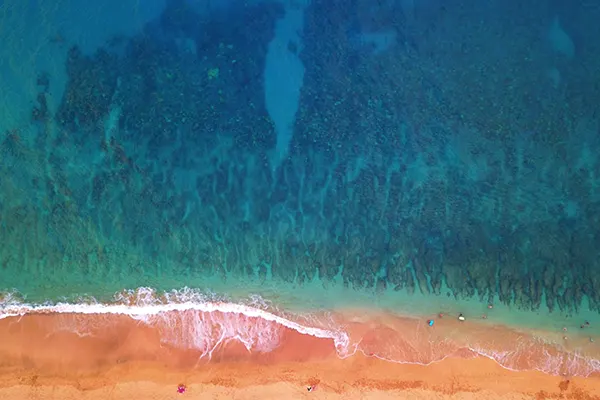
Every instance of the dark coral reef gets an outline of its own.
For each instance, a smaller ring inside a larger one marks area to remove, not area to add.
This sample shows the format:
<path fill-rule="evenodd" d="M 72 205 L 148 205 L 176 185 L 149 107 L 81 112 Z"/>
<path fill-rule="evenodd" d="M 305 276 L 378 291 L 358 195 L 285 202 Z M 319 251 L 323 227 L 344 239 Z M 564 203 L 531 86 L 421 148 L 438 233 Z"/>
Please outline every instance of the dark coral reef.
<path fill-rule="evenodd" d="M 306 69 L 290 154 L 276 170 L 268 161 L 277 136 L 265 107 L 263 78 L 266 50 L 283 7 L 265 2 L 200 16 L 183 1 L 175 1 L 138 36 L 112 42 L 88 57 L 73 47 L 66 62 L 70 80 L 56 115 L 49 116 L 43 98 L 32 116 L 39 129 L 35 140 L 23 141 L 15 131 L 2 137 L 3 194 L 12 193 L 12 201 L 0 200 L 3 211 L 0 239 L 20 225 L 36 226 L 46 245 L 31 245 L 32 237 L 21 235 L 19 252 L 49 264 L 65 264 L 65 258 L 86 265 L 123 269 L 132 274 L 164 274 L 246 276 L 259 280 L 278 279 L 299 284 L 312 280 L 335 281 L 360 290 L 404 289 L 438 295 L 500 300 L 524 308 L 577 309 L 585 296 L 595 310 L 600 306 L 600 170 L 597 110 L 599 90 L 585 89 L 589 102 L 552 89 L 543 76 L 544 55 L 530 54 L 531 60 L 520 64 L 512 57 L 484 59 L 482 43 L 491 49 L 499 38 L 494 29 L 505 29 L 511 10 L 502 10 L 485 31 L 473 33 L 473 25 L 449 27 L 446 6 L 410 10 L 366 1 L 314 0 L 306 11 L 301 57 Z M 142 272 L 136 262 L 113 264 L 120 254 L 135 252 L 147 263 Z M 539 34 L 519 35 L 521 41 L 512 43 L 515 57 Z M 26 264 L 4 248 L 0 255 L 1 266 Z M 452 11 L 465 20 L 475 20 L 473 7 Z M 387 37 L 385 47 L 364 32 L 376 32 Z"/>

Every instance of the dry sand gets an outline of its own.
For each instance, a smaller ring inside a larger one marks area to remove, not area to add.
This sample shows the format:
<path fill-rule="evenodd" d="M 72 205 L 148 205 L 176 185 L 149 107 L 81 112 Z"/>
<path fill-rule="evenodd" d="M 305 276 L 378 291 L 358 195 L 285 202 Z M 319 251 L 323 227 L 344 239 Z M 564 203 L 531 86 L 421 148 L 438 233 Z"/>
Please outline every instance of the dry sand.
<path fill-rule="evenodd" d="M 458 353 L 454 356 L 428 366 L 398 364 L 359 354 L 343 359 L 338 358 L 331 340 L 318 339 L 286 329 L 281 331 L 281 346 L 275 351 L 264 354 L 251 354 L 239 343 L 230 342 L 214 353 L 211 360 L 198 361 L 198 351 L 177 349 L 161 343 L 158 331 L 124 316 L 113 316 L 109 329 L 105 323 L 105 316 L 28 315 L 20 318 L 7 318 L 0 321 L 0 399 L 309 399 L 600 399 L 600 376 L 581 378 L 551 376 L 537 371 L 514 372 L 501 367 L 495 362 L 484 357 Z M 65 318 L 78 319 L 87 318 L 89 325 L 94 318 L 101 335 L 87 336 L 67 331 L 57 331 L 57 326 L 67 326 Z M 187 385 L 187 393 L 177 394 L 177 384 Z M 307 385 L 316 385 L 316 390 L 307 392 Z M 504 335 L 496 329 L 493 335 Z"/>

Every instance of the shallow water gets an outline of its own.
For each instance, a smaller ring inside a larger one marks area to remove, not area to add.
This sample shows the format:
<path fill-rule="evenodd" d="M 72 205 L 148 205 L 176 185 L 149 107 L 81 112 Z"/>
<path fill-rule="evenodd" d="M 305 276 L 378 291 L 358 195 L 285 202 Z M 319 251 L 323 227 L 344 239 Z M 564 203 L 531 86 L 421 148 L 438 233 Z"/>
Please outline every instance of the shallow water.
<path fill-rule="evenodd" d="M 509 370 L 539 370 L 553 375 L 574 376 L 588 376 L 598 372 L 600 353 L 587 335 L 569 332 L 528 331 L 490 323 L 486 320 L 460 321 L 452 314 L 436 315 L 432 327 L 424 316 L 391 314 L 371 309 L 341 308 L 291 312 L 285 308 L 281 309 L 256 297 L 241 303 L 205 300 L 207 296 L 190 290 L 159 294 L 146 288 L 120 293 L 112 303 L 59 303 L 52 305 L 31 305 L 16 301 L 5 301 L 0 316 L 3 321 L 0 327 L 8 348 L 25 346 L 33 339 L 19 336 L 33 323 L 35 327 L 31 334 L 50 344 L 55 334 L 70 335 L 71 345 L 76 350 L 80 339 L 104 342 L 121 341 L 140 329 L 155 338 L 157 342 L 177 352 L 190 351 L 197 363 L 260 358 L 272 354 L 280 361 L 303 361 L 281 357 L 295 348 L 300 340 L 307 347 L 306 358 L 336 356 L 342 358 L 353 357 L 357 352 L 391 362 L 426 365 L 451 357 L 465 358 L 488 357 Z M 94 365 L 98 356 L 90 356 L 89 364 Z M 16 350 L 2 349 L 10 354 Z"/>

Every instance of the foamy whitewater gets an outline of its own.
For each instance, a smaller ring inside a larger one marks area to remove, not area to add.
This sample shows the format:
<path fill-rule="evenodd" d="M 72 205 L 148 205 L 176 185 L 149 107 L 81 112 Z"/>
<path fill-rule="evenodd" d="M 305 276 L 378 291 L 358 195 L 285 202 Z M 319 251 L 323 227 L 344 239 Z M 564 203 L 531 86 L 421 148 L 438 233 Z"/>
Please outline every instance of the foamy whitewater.
<path fill-rule="evenodd" d="M 358 353 L 396 363 L 427 365 L 451 357 L 471 358 L 481 356 L 489 358 L 508 370 L 537 370 L 554 375 L 587 376 L 600 370 L 600 360 L 584 355 L 578 350 L 568 349 L 532 336 L 516 333 L 504 343 L 486 341 L 476 337 L 463 337 L 435 336 L 423 321 L 414 319 L 412 328 L 377 323 L 363 316 L 355 321 L 332 317 L 331 313 L 320 311 L 305 315 L 291 315 L 279 310 L 266 300 L 258 296 L 252 296 L 244 303 L 231 302 L 187 288 L 160 294 L 148 287 L 116 293 L 113 303 L 98 303 L 92 298 L 77 303 L 63 302 L 40 304 L 28 304 L 13 293 L 4 295 L 0 304 L 0 319 L 23 316 L 29 314 L 56 314 L 59 319 L 59 330 L 74 332 L 81 336 L 93 335 L 112 323 L 107 319 L 112 315 L 123 315 L 153 327 L 158 327 L 162 342 L 181 348 L 199 350 L 202 358 L 210 359 L 215 351 L 229 342 L 239 342 L 250 352 L 268 353 L 279 347 L 284 328 L 314 337 L 333 341 L 338 358 L 346 358 Z M 92 315 L 108 317 L 105 322 L 100 318 L 85 318 Z"/>
<path fill-rule="evenodd" d="M 205 301 L 206 296 L 186 288 L 180 291 L 172 291 L 159 297 L 153 289 L 141 288 L 134 291 L 127 291 L 115 295 L 115 304 L 85 303 L 69 303 L 59 302 L 54 304 L 32 305 L 18 301 L 13 294 L 5 296 L 5 300 L 0 307 L 0 319 L 22 316 L 28 314 L 48 314 L 53 313 L 91 315 L 113 314 L 124 315 L 151 325 L 162 323 L 165 327 L 161 336 L 164 341 L 180 347 L 193 348 L 203 351 L 203 356 L 210 357 L 216 348 L 229 341 L 236 340 L 243 344 L 250 351 L 268 352 L 277 348 L 280 331 L 274 327 L 286 327 L 302 334 L 324 339 L 332 339 L 339 357 L 347 357 L 352 354 L 348 335 L 343 330 L 328 330 L 316 327 L 305 326 L 255 306 L 217 301 Z M 82 335 L 89 334 L 82 325 L 62 327 Z M 253 295 L 250 302 L 266 307 L 267 303 Z M 225 316 L 220 318 L 212 318 L 213 313 L 219 312 Z M 216 327 L 218 334 L 214 335 Z"/>

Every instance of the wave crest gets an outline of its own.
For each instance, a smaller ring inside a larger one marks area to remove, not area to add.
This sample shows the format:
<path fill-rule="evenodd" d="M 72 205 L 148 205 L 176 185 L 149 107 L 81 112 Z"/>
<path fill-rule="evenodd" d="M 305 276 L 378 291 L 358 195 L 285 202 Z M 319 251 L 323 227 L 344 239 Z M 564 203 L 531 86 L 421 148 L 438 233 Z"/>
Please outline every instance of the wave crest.
<path fill-rule="evenodd" d="M 282 312 L 272 303 L 259 296 L 253 296 L 241 302 L 188 288 L 160 293 L 150 288 L 138 288 L 117 293 L 111 302 L 101 303 L 92 298 L 81 298 L 81 302 L 63 302 L 40 304 L 27 304 L 15 291 L 0 296 L 0 320 L 27 315 L 53 315 L 52 330 L 73 332 L 80 336 L 100 336 L 124 318 L 150 328 L 157 333 L 162 343 L 178 348 L 198 351 L 201 358 L 211 359 L 217 350 L 227 348 L 231 343 L 241 344 L 248 354 L 282 352 L 290 333 L 309 338 L 307 347 L 319 342 L 340 358 L 352 356 L 357 352 L 391 362 L 427 365 L 450 357 L 471 358 L 480 356 L 492 359 L 505 368 L 513 370 L 537 370 L 553 375 L 586 376 L 600 371 L 600 357 L 587 340 L 569 340 L 567 348 L 561 336 L 544 338 L 497 325 L 487 325 L 474 322 L 463 324 L 451 319 L 440 321 L 431 327 L 422 319 L 396 316 L 371 310 L 322 310 L 303 314 Z"/>
<path fill-rule="evenodd" d="M 204 293 L 188 288 L 159 294 L 151 288 L 140 288 L 116 293 L 114 302 L 107 304 L 95 302 L 75 303 L 59 302 L 52 304 L 32 305 L 20 302 L 16 296 L 5 296 L 0 306 L 0 319 L 30 314 L 105 315 L 124 315 L 154 327 L 158 329 L 164 342 L 180 347 L 200 350 L 206 355 L 210 357 L 216 348 L 233 340 L 240 342 L 250 351 L 268 352 L 277 348 L 284 328 L 317 338 L 333 340 L 337 353 L 342 357 L 350 356 L 350 340 L 348 334 L 342 330 L 330 330 L 319 327 L 305 325 L 267 310 L 240 303 L 231 303 L 220 300 L 218 296 Z M 95 318 L 93 324 L 87 324 L 80 318 L 62 318 L 60 329 L 75 332 L 81 336 L 92 335 L 108 323 L 107 319 Z M 250 300 L 254 305 L 259 301 L 258 296 L 253 296 Z M 268 302 L 261 302 L 265 307 Z"/>

